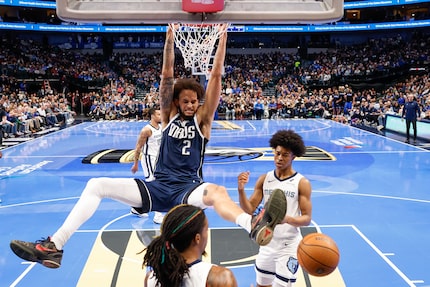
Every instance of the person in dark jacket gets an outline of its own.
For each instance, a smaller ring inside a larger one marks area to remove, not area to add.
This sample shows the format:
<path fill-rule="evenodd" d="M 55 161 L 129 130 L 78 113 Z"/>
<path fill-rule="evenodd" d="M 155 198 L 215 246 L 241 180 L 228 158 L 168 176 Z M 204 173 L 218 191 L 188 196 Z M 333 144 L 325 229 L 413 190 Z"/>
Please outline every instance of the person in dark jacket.
<path fill-rule="evenodd" d="M 412 125 L 414 133 L 414 143 L 416 143 L 417 133 L 417 120 L 419 120 L 420 114 L 420 108 L 417 102 L 413 93 L 409 93 L 407 96 L 407 100 L 404 105 L 402 113 L 402 119 L 404 118 L 406 121 L 406 143 L 409 143 L 410 139 L 410 127 L 412 123 Z"/>
<path fill-rule="evenodd" d="M 2 144 L 4 133 L 4 126 L 7 120 L 7 114 L 4 108 L 0 104 L 0 147 Z"/>

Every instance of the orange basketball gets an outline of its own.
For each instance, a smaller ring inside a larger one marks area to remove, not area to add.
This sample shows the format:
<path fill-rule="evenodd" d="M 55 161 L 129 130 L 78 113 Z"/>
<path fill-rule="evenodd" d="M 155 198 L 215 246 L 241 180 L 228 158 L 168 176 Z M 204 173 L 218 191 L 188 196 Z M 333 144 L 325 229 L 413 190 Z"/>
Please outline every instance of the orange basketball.
<path fill-rule="evenodd" d="M 310 233 L 303 238 L 299 244 L 297 252 L 298 261 L 300 265 L 305 271 L 311 275 L 320 277 L 325 276 L 333 272 L 338 265 L 340 256 L 338 248 L 334 240 L 330 237 L 321 233 Z"/>

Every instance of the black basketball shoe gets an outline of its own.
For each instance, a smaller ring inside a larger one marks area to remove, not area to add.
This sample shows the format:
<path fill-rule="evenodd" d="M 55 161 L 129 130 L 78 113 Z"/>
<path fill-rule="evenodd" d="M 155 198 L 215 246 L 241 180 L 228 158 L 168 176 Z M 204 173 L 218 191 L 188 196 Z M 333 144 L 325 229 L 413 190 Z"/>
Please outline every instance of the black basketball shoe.
<path fill-rule="evenodd" d="M 37 262 L 48 268 L 57 268 L 61 266 L 61 263 L 63 252 L 62 250 L 57 250 L 54 243 L 50 241 L 49 237 L 46 239 L 38 240 L 35 242 L 28 242 L 17 240 L 11 240 L 10 246 L 13 252 L 19 257 L 27 261 Z"/>

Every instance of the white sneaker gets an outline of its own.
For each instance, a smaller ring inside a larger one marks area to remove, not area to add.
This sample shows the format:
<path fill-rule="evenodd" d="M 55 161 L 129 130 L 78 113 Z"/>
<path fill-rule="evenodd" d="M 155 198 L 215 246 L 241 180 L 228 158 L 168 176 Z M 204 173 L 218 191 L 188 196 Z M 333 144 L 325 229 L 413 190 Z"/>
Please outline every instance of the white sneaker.
<path fill-rule="evenodd" d="M 160 212 L 154 212 L 154 215 L 153 222 L 157 224 L 161 224 L 162 223 L 164 218 L 164 214 Z"/>
<path fill-rule="evenodd" d="M 148 213 L 142 213 L 140 208 L 136 208 L 132 207 L 130 211 L 131 213 L 140 217 L 147 217 L 149 216 Z"/>

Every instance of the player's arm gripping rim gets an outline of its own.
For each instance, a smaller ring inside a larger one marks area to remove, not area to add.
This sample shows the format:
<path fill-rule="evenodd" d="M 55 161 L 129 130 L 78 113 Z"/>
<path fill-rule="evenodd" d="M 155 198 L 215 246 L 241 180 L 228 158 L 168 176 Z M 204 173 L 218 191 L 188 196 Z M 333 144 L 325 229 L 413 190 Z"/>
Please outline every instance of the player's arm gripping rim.
<path fill-rule="evenodd" d="M 222 79 L 224 67 L 224 62 L 226 51 L 227 32 L 228 24 L 224 24 L 218 29 L 222 29 L 223 32 L 220 37 L 217 50 L 215 54 L 213 65 L 208 83 L 206 90 L 206 94 L 204 104 L 199 108 L 197 112 L 197 116 L 201 130 L 205 138 L 209 140 L 211 131 L 211 127 L 215 112 L 218 106 L 222 88 Z"/>
<path fill-rule="evenodd" d="M 174 54 L 174 39 L 173 32 L 169 26 L 166 34 L 166 38 L 163 55 L 164 58 L 163 63 L 161 78 L 160 87 L 160 107 L 162 124 L 162 128 L 165 128 L 168 123 L 169 123 L 170 117 L 176 114 L 177 110 L 174 105 L 173 100 L 174 76 L 174 63 L 175 59 Z"/>

